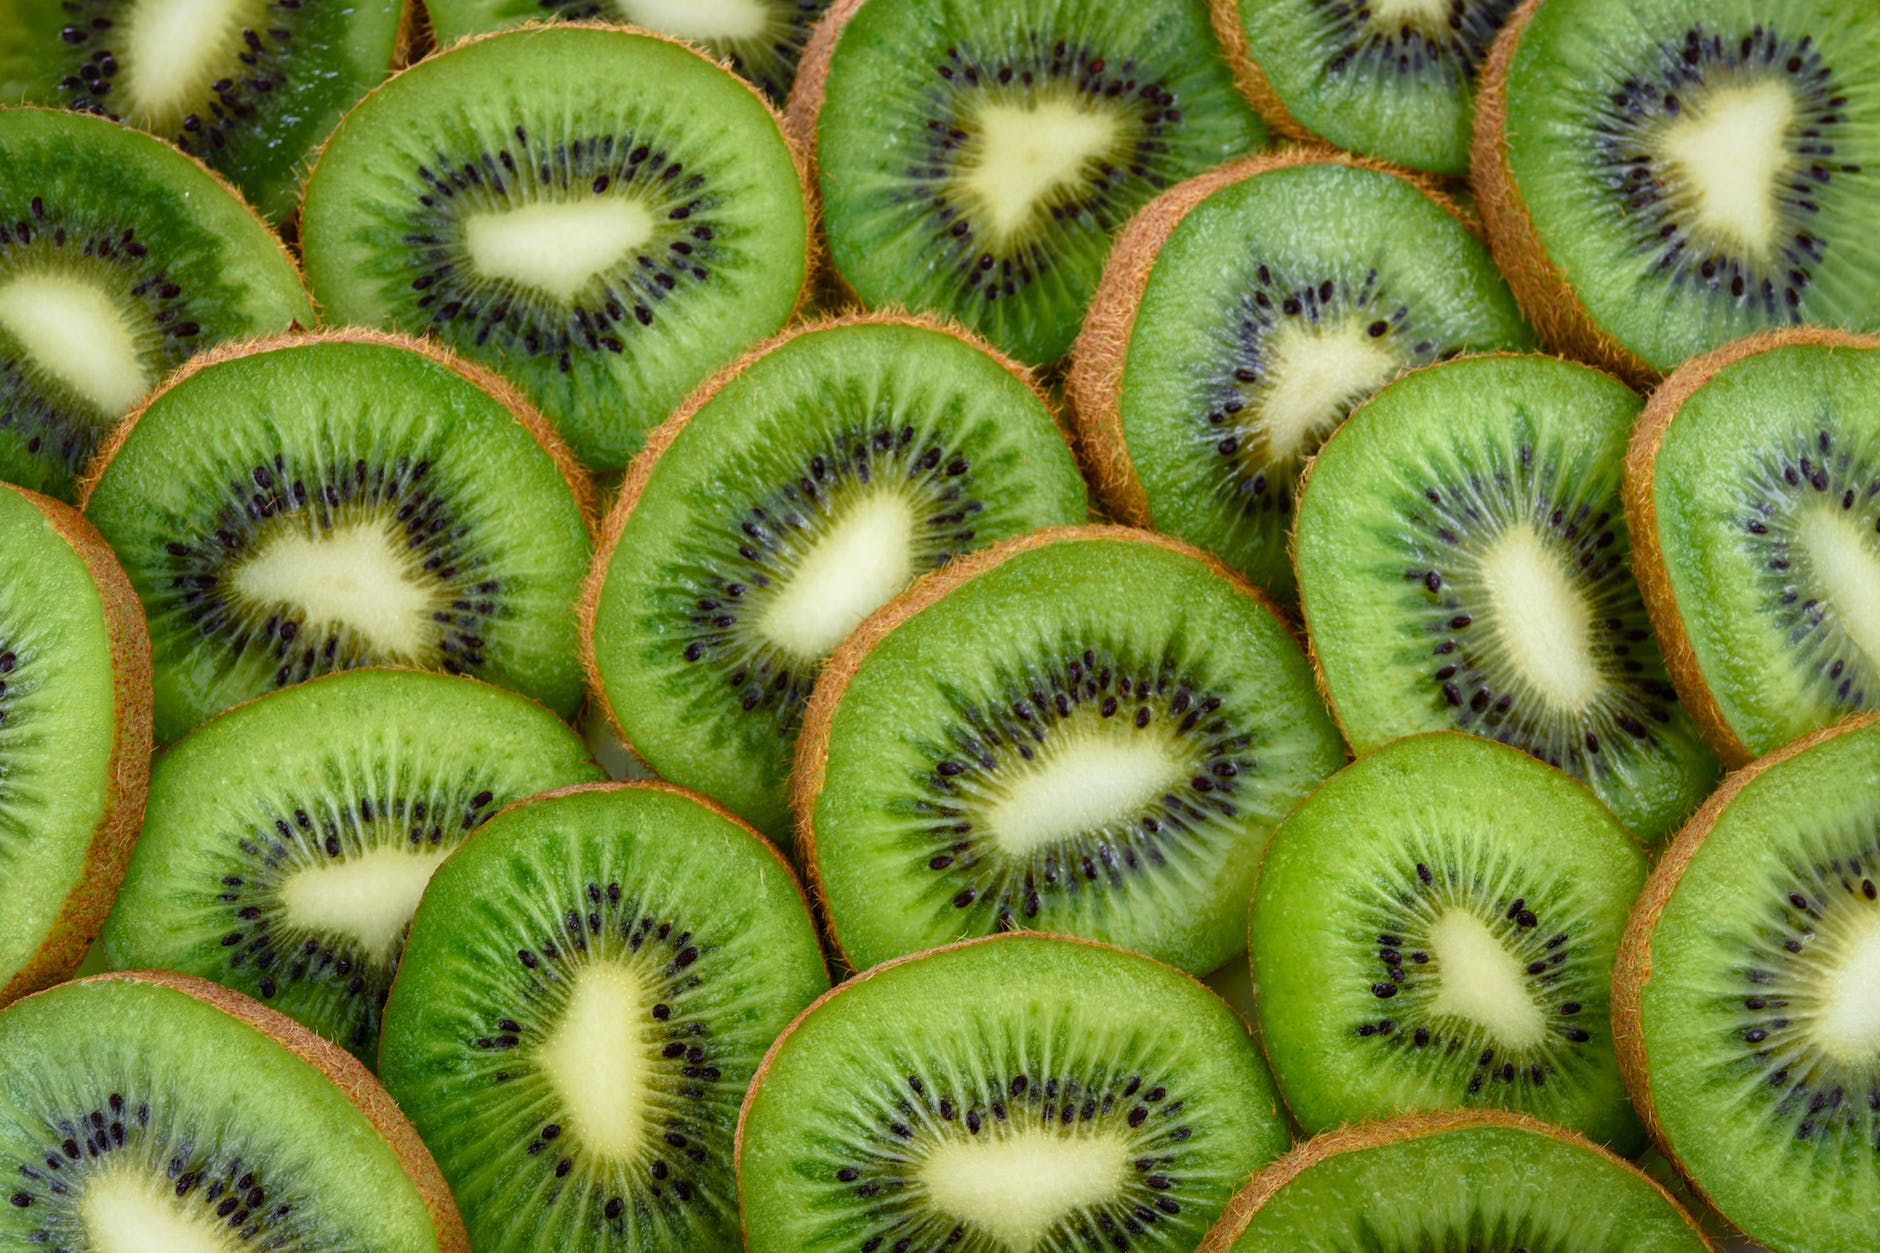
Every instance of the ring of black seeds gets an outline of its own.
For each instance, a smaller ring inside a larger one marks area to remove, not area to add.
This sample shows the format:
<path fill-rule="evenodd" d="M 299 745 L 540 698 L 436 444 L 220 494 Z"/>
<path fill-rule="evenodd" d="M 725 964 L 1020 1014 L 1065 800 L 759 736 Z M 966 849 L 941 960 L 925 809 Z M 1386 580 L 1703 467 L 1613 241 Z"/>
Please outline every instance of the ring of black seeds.
<path fill-rule="evenodd" d="M 1367 5 L 1349 0 L 1308 0 L 1308 6 L 1321 24 L 1314 43 L 1321 50 L 1323 71 L 1328 78 L 1355 77 L 1383 79 L 1392 74 L 1466 86 L 1472 83 L 1495 38 L 1520 0 L 1450 0 L 1439 24 L 1408 16 L 1393 20 L 1376 19 Z"/>
<path fill-rule="evenodd" d="M 795 70 L 813 27 L 832 0 L 760 0 L 780 33 L 763 49 L 761 58 L 732 40 L 718 41 L 712 52 L 728 61 L 732 70 L 763 90 L 774 101 L 783 102 L 795 78 Z M 579 21 L 618 21 L 620 6 L 595 0 L 535 0 L 542 17 Z"/>

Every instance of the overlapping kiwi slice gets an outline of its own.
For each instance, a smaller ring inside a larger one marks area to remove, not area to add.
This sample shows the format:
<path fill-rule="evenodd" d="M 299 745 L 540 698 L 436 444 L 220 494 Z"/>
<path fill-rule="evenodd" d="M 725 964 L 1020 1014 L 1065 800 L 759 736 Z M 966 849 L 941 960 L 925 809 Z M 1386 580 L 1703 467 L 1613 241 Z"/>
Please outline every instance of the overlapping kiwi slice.
<path fill-rule="evenodd" d="M 361 669 L 337 673 L 258 698 L 219 716 L 170 749 L 154 768 L 145 823 L 104 935 L 106 955 L 115 968 L 155 967 L 201 976 L 258 998 L 368 1061 L 375 1055 L 382 1006 L 413 910 L 433 870 L 467 835 L 513 799 L 602 777 L 579 738 L 552 714 L 517 695 L 470 679 L 409 670 Z"/>
<path fill-rule="evenodd" d="M 688 793 L 658 783 L 571 788 L 505 810 L 440 868 L 419 909 L 387 1008 L 380 1064 L 386 1083 L 438 1155 L 481 1251 L 734 1248 L 740 1245 L 732 1150 L 739 1105 L 766 1047 L 829 984 L 809 908 L 787 863 L 748 827 Z"/>
<path fill-rule="evenodd" d="M 589 491 L 583 475 L 547 424 L 501 380 L 418 342 L 364 330 L 256 341 L 196 359 L 113 436 L 84 488 L 85 510 L 123 560 L 149 620 L 154 651 L 158 739 L 170 743 L 223 708 L 312 676 L 362 665 L 397 664 L 471 675 L 529 694 L 569 717 L 581 696 L 575 605 L 590 557 Z"/>
<path fill-rule="evenodd" d="M 1633 576 L 1619 486 L 1622 457 L 1641 402 L 1618 381 L 1588 368 L 1548 357 L 1468 357 L 1415 371 L 1381 390 L 1327 442 L 1304 480 L 1295 539 L 1301 600 L 1320 674 L 1342 728 L 1360 754 L 1396 737 L 1426 730 L 1459 729 L 1514 745 L 1586 782 L 1642 840 L 1658 840 L 1697 807 L 1719 770 L 1669 681 Z"/>
<path fill-rule="evenodd" d="M 1451 205 L 1401 178 L 1338 156 L 1302 150 L 1239 161 L 1172 188 L 1135 217 L 1119 237 L 1073 353 L 1066 389 L 1103 498 L 1114 517 L 1174 534 L 1216 554 L 1284 601 L 1295 597 L 1288 541 L 1300 468 L 1351 409 L 1402 369 L 1467 350 L 1531 348 L 1532 336 L 1483 245 L 1457 220 Z"/>
<path fill-rule="evenodd" d="M 967 1253 L 1018 1250 L 1192 1249 L 1245 1175 L 1282 1152 L 1288 1139 L 1272 1086 L 1241 1021 L 1202 984 L 1139 955 L 1060 937 L 1024 935 L 964 943 L 879 967 L 819 1000 L 772 1046 L 746 1100 L 738 1134 L 738 1177 L 747 1246 L 754 1253 L 955 1248 Z"/>
<path fill-rule="evenodd" d="M 1265 128 L 1236 91 L 1201 0 L 1144 5 L 1121 0 L 1013 0 L 991 7 L 967 0 L 845 0 L 832 8 L 810 44 L 789 109 L 792 127 L 814 154 L 832 264 L 841 281 L 869 305 L 904 305 L 941 312 L 978 329 L 1001 348 L 1032 364 L 1050 361 L 1067 351 L 1102 270 L 1113 232 L 1159 190 L 1262 144 Z"/>
<path fill-rule="evenodd" d="M 217 178 L 164 144 L 104 119 L 40 109 L 0 109 L 0 477 L 65 499 L 107 431 L 164 376 L 194 353 L 225 339 L 282 331 L 314 319 L 298 273 L 280 241 Z"/>

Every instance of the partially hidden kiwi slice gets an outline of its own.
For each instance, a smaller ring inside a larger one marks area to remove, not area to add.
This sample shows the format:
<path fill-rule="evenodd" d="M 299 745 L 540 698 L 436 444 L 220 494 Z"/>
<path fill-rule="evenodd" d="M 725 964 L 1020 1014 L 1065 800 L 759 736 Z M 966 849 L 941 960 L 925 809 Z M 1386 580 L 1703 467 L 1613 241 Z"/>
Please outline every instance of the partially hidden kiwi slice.
<path fill-rule="evenodd" d="M 1701 728 L 1726 761 L 1737 765 L 1854 712 L 1880 707 L 1880 340 L 1809 327 L 1742 340 L 1681 366 L 1652 397 L 1638 426 L 1626 464 L 1626 499 L 1642 587 L 1674 680 Z"/>
<path fill-rule="evenodd" d="M 1621 1062 L 1639 1110 L 1663 1150 L 1712 1205 L 1754 1240 L 1785 1253 L 1832 1253 L 1869 1247 L 1880 1206 L 1880 871 L 1880 719 L 1870 715 L 1812 735 L 1732 775 L 1666 851 L 1634 910 L 1620 954 L 1613 999 Z"/>
<path fill-rule="evenodd" d="M 779 838 L 789 831 L 786 789 L 802 706 L 826 656 L 858 622 L 924 572 L 970 550 L 1045 526 L 1086 520 L 1085 488 L 1048 407 L 1017 367 L 936 323 L 888 314 L 809 325 L 765 346 L 707 384 L 654 433 L 621 489 L 588 590 L 586 643 L 597 689 L 625 740 L 663 777 L 711 795 Z"/>
<path fill-rule="evenodd" d="M 726 1250 L 740 1245 L 732 1151 L 738 1112 L 750 1080 L 770 1042 L 829 985 L 809 907 L 786 861 L 748 827 L 688 793 L 657 783 L 576 787 L 519 804 L 498 815 L 440 868 L 417 911 L 386 1014 L 380 1068 L 388 1087 L 438 1154 L 478 1249 L 486 1253 L 617 1249 Z"/>
<path fill-rule="evenodd" d="M 0 1158 L 5 1163 L 7 1205 L 0 1206 L 0 1242 L 10 1248 L 115 1252 L 369 1249 L 377 1253 L 469 1253 L 463 1225 L 433 1158 L 387 1094 L 354 1059 L 266 1007 L 204 981 L 164 971 L 96 976 L 39 993 L 0 1013 Z"/>
<path fill-rule="evenodd" d="M 569 717 L 581 697 L 575 605 L 591 554 L 586 480 L 550 428 L 508 385 L 427 345 L 370 331 L 349 330 L 244 343 L 198 357 L 162 387 L 109 441 L 82 490 L 85 511 L 123 560 L 149 620 L 155 656 L 157 738 L 170 743 L 218 711 L 267 691 L 338 669 L 390 663 L 471 675 L 529 694 Z"/>
<path fill-rule="evenodd" d="M 969 942 L 880 966 L 814 1003 L 771 1048 L 745 1103 L 738 1135 L 738 1177 L 747 1246 L 754 1253 L 953 1248 L 972 1250 L 1192 1249 L 1242 1179 L 1285 1149 L 1288 1135 L 1269 1079 L 1240 1019 L 1193 979 L 1138 955 L 1059 937 L 1016 934 Z"/>
<path fill-rule="evenodd" d="M 1171 533 L 1216 554 L 1285 602 L 1295 598 L 1288 541 L 1300 468 L 1349 411 L 1402 369 L 1470 350 L 1530 348 L 1533 339 L 1487 252 L 1444 199 L 1380 168 L 1328 153 L 1298 150 L 1241 160 L 1171 188 L 1138 214 L 1119 236 L 1072 354 L 1066 389 L 1104 502 L 1117 519 Z"/>
<path fill-rule="evenodd" d="M 258 698 L 215 718 L 168 751 L 154 767 L 146 820 L 103 937 L 112 966 L 171 969 L 207 978 L 260 999 L 368 1061 L 375 1056 L 382 1003 L 396 966 L 407 923 L 432 872 L 452 849 L 505 804 L 529 794 L 602 777 L 579 738 L 551 713 L 514 694 L 473 680 L 418 671 L 360 669 L 329 675 Z"/>
<path fill-rule="evenodd" d="M 172 148 L 105 119 L 42 109 L 0 109 L 0 376 L 0 478 L 64 498 L 108 431 L 163 377 L 194 353 L 227 339 L 281 331 L 315 320 L 296 268 L 281 242 L 220 180 Z"/>
<path fill-rule="evenodd" d="M 331 319 L 427 334 L 510 377 L 556 425 L 585 463 L 599 469 L 623 465 L 651 430 L 701 380 L 786 323 L 807 283 L 809 224 L 803 181 L 779 120 L 756 89 L 678 41 L 620 28 L 559 25 L 510 31 L 466 42 L 404 70 L 357 107 L 330 137 L 308 182 L 301 221 L 306 263 L 315 295 Z"/>
<path fill-rule="evenodd" d="M 1590 368 L 1543 357 L 1463 358 L 1413 372 L 1380 391 L 1327 442 L 1304 480 L 1295 539 L 1301 601 L 1320 674 L 1345 734 L 1360 754 L 1400 735 L 1455 728 L 1510 743 L 1586 782 L 1642 840 L 1657 841 L 1697 807 L 1719 770 L 1668 679 L 1633 576 L 1619 483 L 1623 453 L 1641 402 L 1619 382 Z"/>
<path fill-rule="evenodd" d="M 1133 948 L 1198 974 L 1214 969 L 1243 948 L 1245 909 L 1262 847 L 1277 820 L 1344 761 L 1344 748 L 1320 701 L 1300 646 L 1255 590 L 1191 548 L 1145 532 L 1091 526 L 1043 531 L 953 563 L 865 622 L 837 651 L 809 703 L 794 782 L 800 850 L 827 911 L 831 936 L 857 968 L 961 937 L 1019 928 L 1067 933 Z"/>
<path fill-rule="evenodd" d="M 1142 4 L 1121 0 L 1011 0 L 993 7 L 968 0 L 840 0 L 816 29 L 788 108 L 792 127 L 814 154 L 833 271 L 865 303 L 939 311 L 973 327 L 1028 364 L 1051 361 L 1067 350 L 1100 275 L 1113 232 L 1160 189 L 1261 146 L 1265 129 L 1235 89 L 1202 0 Z"/>

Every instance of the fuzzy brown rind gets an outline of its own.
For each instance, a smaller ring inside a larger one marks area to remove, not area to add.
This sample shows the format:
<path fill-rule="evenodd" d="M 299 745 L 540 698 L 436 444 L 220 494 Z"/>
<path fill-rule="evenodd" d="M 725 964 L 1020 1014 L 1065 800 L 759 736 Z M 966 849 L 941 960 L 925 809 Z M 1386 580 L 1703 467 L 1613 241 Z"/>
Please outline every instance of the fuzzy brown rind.
<path fill-rule="evenodd" d="M 795 150 L 800 153 L 806 167 L 805 190 L 813 206 L 814 220 L 821 226 L 823 209 L 817 173 L 817 122 L 826 97 L 827 80 L 834 53 L 843 30 L 866 0 L 838 0 L 828 8 L 812 28 L 798 64 L 797 74 L 783 108 L 784 125 Z M 822 304 L 838 309 L 863 303 L 836 267 L 825 237 L 819 237 L 817 274 L 813 285 Z"/>
<path fill-rule="evenodd" d="M 1299 122 L 1292 114 L 1252 55 L 1241 15 L 1244 0 L 1208 0 L 1210 19 L 1228 65 L 1241 94 L 1273 131 L 1283 138 L 1299 142 L 1327 142 Z"/>

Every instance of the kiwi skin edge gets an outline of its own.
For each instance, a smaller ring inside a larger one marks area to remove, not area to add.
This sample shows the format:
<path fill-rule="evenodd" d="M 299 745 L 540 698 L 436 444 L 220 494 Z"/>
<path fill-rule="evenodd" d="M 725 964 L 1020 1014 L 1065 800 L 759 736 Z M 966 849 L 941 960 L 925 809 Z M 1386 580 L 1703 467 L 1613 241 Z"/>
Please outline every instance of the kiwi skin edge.
<path fill-rule="evenodd" d="M 1243 0 L 1208 0 L 1209 17 L 1226 61 L 1243 96 L 1278 137 L 1308 144 L 1322 144 L 1326 142 L 1296 120 L 1252 56 L 1241 17 Z"/>

